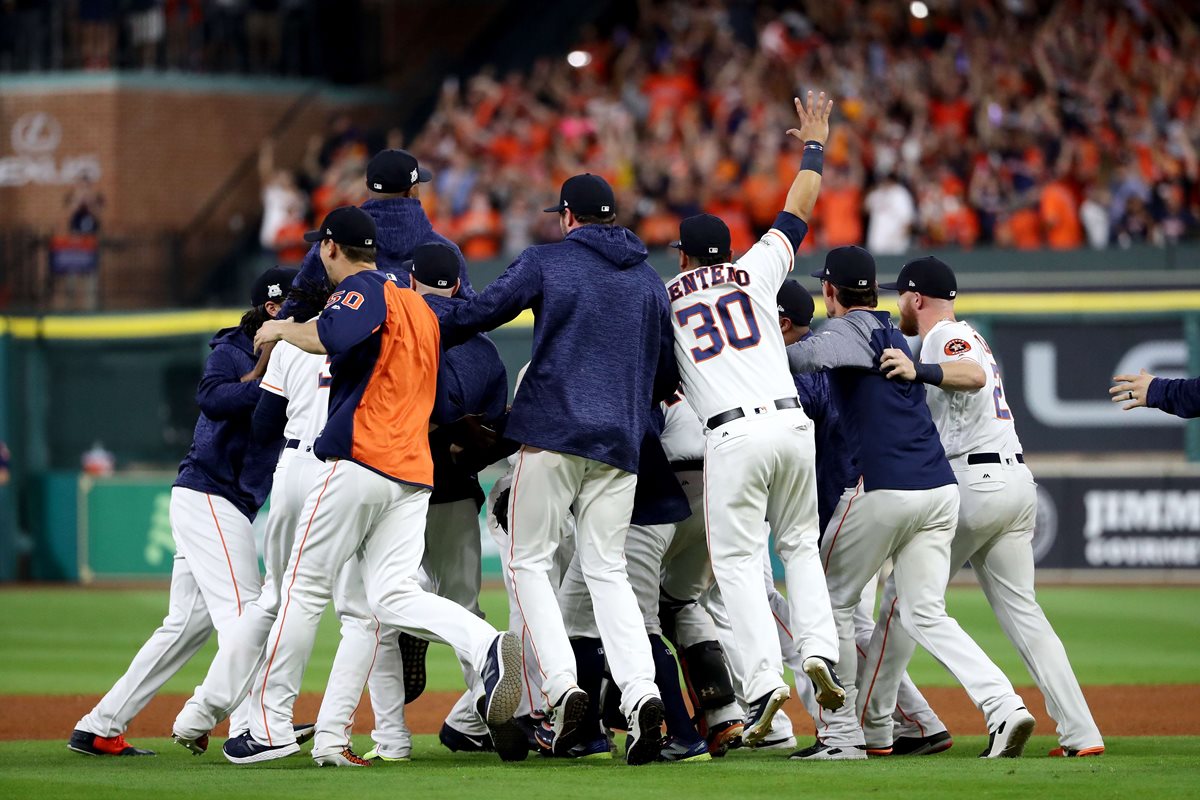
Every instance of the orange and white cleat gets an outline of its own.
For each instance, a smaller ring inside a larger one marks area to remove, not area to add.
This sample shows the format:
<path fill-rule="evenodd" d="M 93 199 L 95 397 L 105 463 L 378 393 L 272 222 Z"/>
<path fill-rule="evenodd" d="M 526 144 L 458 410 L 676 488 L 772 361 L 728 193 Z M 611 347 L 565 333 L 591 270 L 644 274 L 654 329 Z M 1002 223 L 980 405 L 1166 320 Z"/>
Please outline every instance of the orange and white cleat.
<path fill-rule="evenodd" d="M 1061 746 L 1051 750 L 1048 755 L 1051 757 L 1086 757 L 1099 756 L 1104 754 L 1105 750 L 1104 746 L 1099 746 L 1084 748 L 1077 750 Z"/>

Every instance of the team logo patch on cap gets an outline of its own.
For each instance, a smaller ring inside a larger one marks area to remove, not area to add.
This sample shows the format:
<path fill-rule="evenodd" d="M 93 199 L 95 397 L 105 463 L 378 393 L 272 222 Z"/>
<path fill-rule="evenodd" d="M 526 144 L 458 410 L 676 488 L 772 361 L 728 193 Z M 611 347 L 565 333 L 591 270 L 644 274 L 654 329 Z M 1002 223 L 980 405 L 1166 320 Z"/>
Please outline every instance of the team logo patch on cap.
<path fill-rule="evenodd" d="M 718 248 L 716 247 L 708 247 L 707 250 L 709 254 L 717 254 L 718 252 Z"/>
<path fill-rule="evenodd" d="M 365 246 L 372 246 L 373 244 L 373 239 L 369 238 L 365 239 Z"/>
<path fill-rule="evenodd" d="M 949 341 L 944 347 L 944 353 L 948 356 L 955 356 L 965 354 L 971 350 L 971 345 L 965 340 L 956 338 Z"/>
<path fill-rule="evenodd" d="M 373 183 L 373 188 L 376 190 L 382 190 L 382 187 L 383 188 L 381 183 Z"/>
<path fill-rule="evenodd" d="M 599 210 L 603 213 L 609 213 L 610 211 L 610 206 L 606 205 L 602 205 Z"/>
<path fill-rule="evenodd" d="M 417 183 L 419 175 L 418 169 L 414 168 L 410 174 L 410 179 L 413 184 Z"/>
<path fill-rule="evenodd" d="M 272 284 L 268 286 L 267 293 L 269 298 L 279 297 L 283 295 L 282 289 L 280 284 Z"/>

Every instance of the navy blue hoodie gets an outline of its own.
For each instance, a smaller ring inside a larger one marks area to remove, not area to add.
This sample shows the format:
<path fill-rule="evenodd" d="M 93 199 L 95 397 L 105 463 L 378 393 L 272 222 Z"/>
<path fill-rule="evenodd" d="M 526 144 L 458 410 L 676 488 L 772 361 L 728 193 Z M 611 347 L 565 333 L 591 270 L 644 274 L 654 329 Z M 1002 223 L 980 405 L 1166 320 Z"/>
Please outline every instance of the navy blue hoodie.
<path fill-rule="evenodd" d="M 639 454 L 653 404 L 673 393 L 678 384 L 668 298 L 663 281 L 646 261 L 647 249 L 633 233 L 622 227 L 590 225 L 572 230 L 562 242 L 530 247 L 478 296 L 441 316 L 443 347 L 449 347 L 480 330 L 491 330 L 515 318 L 523 310 L 532 309 L 535 319 L 531 362 L 514 402 L 505 436 L 523 444 L 587 458 L 633 473 L 638 471 Z"/>
<path fill-rule="evenodd" d="M 460 266 L 460 287 L 458 296 L 469 298 L 475 295 L 469 280 L 466 263 L 457 245 L 434 230 L 419 200 L 415 198 L 393 198 L 380 200 L 368 200 L 360 206 L 375 220 L 377 228 L 377 252 L 376 265 L 381 271 L 394 275 L 396 284 L 405 287 L 410 286 L 410 276 L 402 267 L 403 263 L 411 258 L 414 250 L 422 244 L 439 243 L 451 247 L 457 255 Z M 320 243 L 315 243 L 304 259 L 294 285 L 312 290 L 323 285 L 327 276 L 320 254 Z M 293 314 L 290 301 L 285 303 L 277 318 L 285 319 Z"/>
<path fill-rule="evenodd" d="M 857 484 L 858 474 L 851 463 L 851 454 L 842 430 L 838 411 L 831 399 L 828 371 L 794 374 L 794 382 L 805 413 L 813 420 L 815 433 L 817 494 L 820 530 L 824 532 L 845 489 Z M 810 331 L 801 342 L 815 335 Z"/>
<path fill-rule="evenodd" d="M 258 381 L 241 383 L 240 378 L 254 367 L 256 360 L 251 339 L 238 327 L 220 330 L 209 343 L 212 349 L 197 391 L 197 403 L 201 412 L 195 427 L 193 442 L 181 465 L 174 485 L 225 498 L 252 522 L 270 492 L 274 469 L 279 457 L 281 441 L 265 445 L 255 444 L 251 432 L 251 419 L 261 392 Z"/>

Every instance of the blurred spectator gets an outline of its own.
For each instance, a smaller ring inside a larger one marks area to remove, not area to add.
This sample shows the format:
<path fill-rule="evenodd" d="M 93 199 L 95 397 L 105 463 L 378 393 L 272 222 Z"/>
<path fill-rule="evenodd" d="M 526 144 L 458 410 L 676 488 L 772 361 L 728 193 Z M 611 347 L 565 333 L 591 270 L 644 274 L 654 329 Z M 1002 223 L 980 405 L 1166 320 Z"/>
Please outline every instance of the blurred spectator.
<path fill-rule="evenodd" d="M 273 72 L 280 68 L 281 42 L 280 0 L 249 0 L 249 11 L 246 17 L 246 36 L 248 44 L 250 70 L 256 72 Z"/>
<path fill-rule="evenodd" d="M 472 193 L 466 210 L 459 218 L 453 230 L 453 238 L 459 245 L 464 257 L 468 259 L 487 259 L 494 258 L 499 254 L 502 238 L 501 218 L 492 205 L 485 191 L 478 190 Z"/>
<path fill-rule="evenodd" d="M 307 199 L 297 184 L 295 177 L 290 171 L 278 169 L 275 164 L 274 143 L 268 139 L 260 148 L 258 166 L 262 194 L 263 214 L 259 236 L 260 244 L 264 250 L 274 253 L 277 264 L 286 265 L 296 265 L 302 261 L 309 248 L 302 235 L 309 229 L 307 214 Z"/>
<path fill-rule="evenodd" d="M 1089 246 L 1095 249 L 1102 249 L 1108 246 L 1110 241 L 1109 194 L 1103 187 L 1093 186 L 1088 191 L 1087 196 L 1080 208 L 1080 216 L 1082 224 L 1086 232 Z"/>
<path fill-rule="evenodd" d="M 1039 208 L 1042 224 L 1045 230 L 1047 246 L 1053 249 L 1072 249 L 1081 247 L 1083 243 L 1083 232 L 1077 209 L 1079 205 L 1072 190 L 1065 180 L 1060 176 L 1045 186 L 1042 191 Z"/>
<path fill-rule="evenodd" d="M 67 211 L 66 233 L 59 233 L 51 237 L 49 250 L 51 289 L 51 304 L 57 310 L 95 310 L 98 306 L 100 244 L 99 240 L 100 220 L 98 215 L 104 204 L 104 198 L 88 179 L 83 179 L 70 190 L 63 203 Z"/>
<path fill-rule="evenodd" d="M 868 221 L 866 244 L 867 249 L 877 255 L 898 255 L 908 251 L 911 239 L 911 227 L 916 219 L 916 211 L 911 192 L 897 180 L 895 173 L 887 173 L 867 195 L 863 204 L 869 216 Z"/>
<path fill-rule="evenodd" d="M 164 0 L 128 0 L 128 17 L 130 41 L 137 52 L 139 66 L 145 69 L 154 69 L 159 65 L 160 53 L 165 36 Z"/>
<path fill-rule="evenodd" d="M 0 486 L 6 485 L 10 482 L 11 474 L 10 466 L 11 464 L 11 454 L 5 442 L 0 441 Z"/>
<path fill-rule="evenodd" d="M 1141 244 L 1149 242 L 1155 234 L 1155 223 L 1142 197 L 1136 194 L 1131 194 L 1127 197 L 1125 210 L 1119 219 L 1114 230 L 1116 242 L 1122 247 L 1128 247 L 1132 244 Z"/>
<path fill-rule="evenodd" d="M 246 31 L 246 0 L 208 0 L 206 15 L 210 30 L 209 39 L 210 48 L 209 63 L 212 69 L 221 72 L 245 72 L 248 65 Z"/>
<path fill-rule="evenodd" d="M 80 25 L 82 62 L 85 69 L 106 69 L 111 67 L 116 41 L 117 0 L 79 0 L 78 15 Z"/>
<path fill-rule="evenodd" d="M 165 0 L 165 14 L 167 34 L 167 47 L 166 60 L 168 68 L 179 70 L 198 70 L 202 62 L 204 17 L 203 12 L 203 0 Z"/>

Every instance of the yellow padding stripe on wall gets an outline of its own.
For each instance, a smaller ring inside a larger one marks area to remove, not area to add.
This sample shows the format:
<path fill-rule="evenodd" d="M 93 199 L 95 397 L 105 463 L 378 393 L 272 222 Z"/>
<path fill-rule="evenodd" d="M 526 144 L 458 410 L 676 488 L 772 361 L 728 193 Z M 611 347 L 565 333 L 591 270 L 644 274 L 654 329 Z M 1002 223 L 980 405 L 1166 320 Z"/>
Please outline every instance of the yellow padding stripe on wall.
<path fill-rule="evenodd" d="M 9 334 L 18 339 L 41 338 L 67 340 L 96 339 L 122 339 L 211 334 L 219 329 L 237 324 L 244 312 L 238 309 L 209 309 L 197 311 L 158 312 L 126 314 L 24 316 L 0 317 L 0 334 Z M 1054 293 L 990 293 L 966 294 L 955 303 L 959 316 L 979 315 L 1004 316 L 1069 314 L 1119 314 L 1200 312 L 1200 291 L 1151 292 Z M 505 327 L 522 329 L 533 327 L 533 312 L 525 311 Z M 880 308 L 896 313 L 896 295 L 884 291 Z M 824 305 L 818 295 L 816 305 L 817 316 L 824 317 Z"/>

